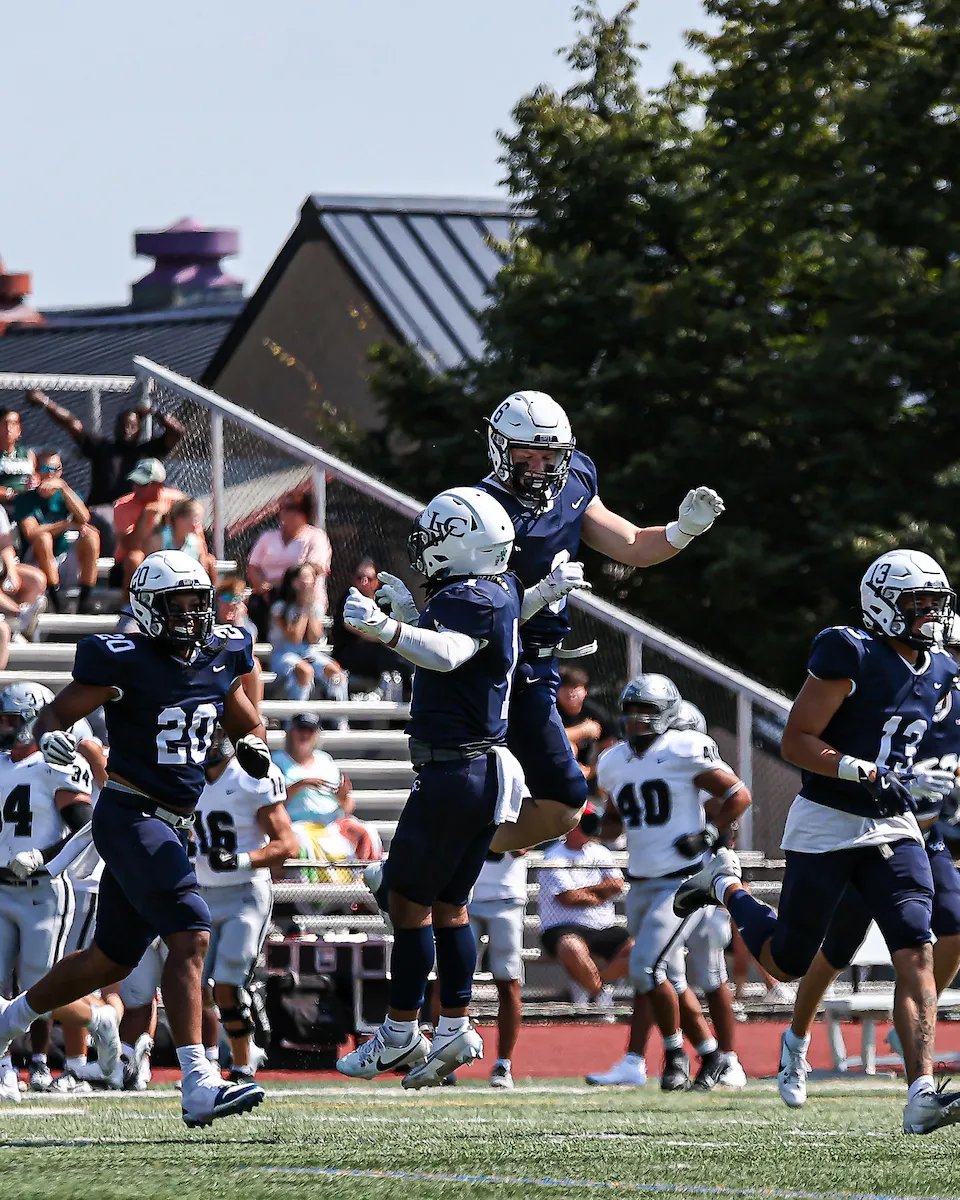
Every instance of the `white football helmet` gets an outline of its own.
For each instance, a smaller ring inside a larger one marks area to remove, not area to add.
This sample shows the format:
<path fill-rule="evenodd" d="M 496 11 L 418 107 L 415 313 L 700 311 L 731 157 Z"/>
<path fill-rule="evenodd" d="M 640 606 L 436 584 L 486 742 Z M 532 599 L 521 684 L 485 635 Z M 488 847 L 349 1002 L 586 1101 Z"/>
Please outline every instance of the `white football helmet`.
<path fill-rule="evenodd" d="M 874 561 L 863 576 L 860 587 L 861 608 L 866 628 L 921 649 L 943 643 L 944 630 L 953 615 L 955 596 L 943 569 L 933 558 L 923 552 L 899 549 L 885 553 Z M 927 617 L 919 632 L 913 632 L 913 626 L 919 617 Z M 921 604 L 917 597 L 922 593 L 931 593 L 934 598 Z"/>
<path fill-rule="evenodd" d="M 693 731 L 703 734 L 707 734 L 708 730 L 706 719 L 700 709 L 689 701 L 683 699 L 680 704 L 679 711 L 672 725 L 672 729 L 684 731 Z"/>
<path fill-rule="evenodd" d="M 682 700 L 676 685 L 668 677 L 658 674 L 642 674 L 631 680 L 621 693 L 620 702 L 624 735 L 633 749 L 641 750 L 654 738 L 674 727 L 680 712 Z M 653 707 L 654 713 L 641 713 L 636 711 L 636 706 Z"/>
<path fill-rule="evenodd" d="M 133 574 L 130 587 L 131 610 L 145 635 L 180 649 L 198 648 L 207 642 L 212 632 L 215 616 L 214 590 L 206 571 L 200 563 L 182 551 L 168 550 L 149 554 Z"/>
<path fill-rule="evenodd" d="M 500 503 L 485 491 L 470 487 L 456 487 L 442 492 L 431 501 L 416 518 L 407 545 L 411 565 L 429 579 L 442 579 L 465 576 L 490 576 L 506 572 L 515 534 L 511 519 Z"/>
<path fill-rule="evenodd" d="M 0 750 L 5 751 L 12 749 L 16 745 L 29 745 L 33 739 L 33 727 L 40 710 L 54 700 L 54 693 L 44 686 L 31 682 L 9 684 L 0 694 Z"/>
<path fill-rule="evenodd" d="M 567 417 L 561 406 L 545 393 L 534 391 L 522 391 L 511 394 L 500 404 L 488 422 L 488 455 L 494 476 L 503 484 L 510 487 L 521 499 L 544 504 L 558 495 L 565 484 L 576 443 Z M 556 450 L 557 458 L 554 468 L 548 471 L 532 472 L 524 463 L 513 463 L 511 451 L 515 448 Z"/>

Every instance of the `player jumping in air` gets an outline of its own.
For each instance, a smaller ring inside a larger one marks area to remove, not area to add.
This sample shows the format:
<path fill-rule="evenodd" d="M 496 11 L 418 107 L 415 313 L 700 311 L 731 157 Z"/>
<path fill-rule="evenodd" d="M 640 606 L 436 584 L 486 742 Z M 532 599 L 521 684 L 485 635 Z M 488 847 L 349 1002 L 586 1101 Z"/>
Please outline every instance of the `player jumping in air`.
<path fill-rule="evenodd" d="M 34 732 L 46 762 L 65 766 L 74 763 L 75 738 L 66 731 L 77 721 L 104 706 L 110 743 L 109 777 L 93 813 L 93 841 L 105 863 L 93 945 L 67 957 L 12 1002 L 0 1002 L 0 1049 L 41 1015 L 128 975 L 156 935 L 169 947 L 162 983 L 166 1009 L 183 1074 L 182 1110 L 187 1127 L 208 1125 L 217 1118 L 250 1110 L 265 1097 L 256 1083 L 228 1084 L 206 1060 L 201 1039 L 202 977 L 210 936 L 210 913 L 198 890 L 197 877 L 187 852 L 194 807 L 205 782 L 204 765 L 218 720 L 234 740 L 238 762 L 249 775 L 264 779 L 272 768 L 260 718 L 243 689 L 244 678 L 254 669 L 251 635 L 231 626 L 214 627 L 214 592 L 206 573 L 194 559 L 178 551 L 164 551 L 147 556 L 131 582 L 131 605 L 143 633 L 89 636 L 78 644 L 71 683 L 38 716 Z"/>

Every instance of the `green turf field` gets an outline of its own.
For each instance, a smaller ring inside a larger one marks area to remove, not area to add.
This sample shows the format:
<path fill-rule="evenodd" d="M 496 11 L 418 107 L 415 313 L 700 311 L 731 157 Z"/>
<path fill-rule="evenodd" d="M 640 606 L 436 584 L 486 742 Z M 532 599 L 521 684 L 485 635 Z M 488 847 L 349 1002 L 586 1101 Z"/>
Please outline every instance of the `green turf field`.
<path fill-rule="evenodd" d="M 580 1197 L 611 1187 L 636 1193 L 664 1191 L 703 1196 L 724 1189 L 736 1194 L 800 1193 L 807 1196 L 960 1197 L 960 1125 L 923 1138 L 903 1136 L 899 1129 L 903 1090 L 895 1084 L 820 1083 L 800 1113 L 783 1108 L 771 1084 L 753 1084 L 746 1093 L 663 1096 L 652 1085 L 641 1091 L 589 1090 L 576 1081 L 545 1081 L 502 1094 L 478 1085 L 405 1094 L 398 1084 L 270 1088 L 267 1102 L 253 1115 L 221 1121 L 210 1130 L 190 1132 L 181 1124 L 177 1093 L 159 1089 L 140 1096 L 59 1098 L 25 1095 L 23 1105 L 0 1107 L 0 1197 L 168 1200 L 201 1197 L 438 1197 Z"/>

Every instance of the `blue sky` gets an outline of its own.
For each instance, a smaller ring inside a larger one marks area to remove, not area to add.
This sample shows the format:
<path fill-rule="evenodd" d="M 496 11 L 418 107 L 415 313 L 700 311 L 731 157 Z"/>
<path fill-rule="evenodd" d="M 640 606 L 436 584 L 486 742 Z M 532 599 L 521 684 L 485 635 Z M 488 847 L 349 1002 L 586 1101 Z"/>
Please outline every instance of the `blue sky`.
<path fill-rule="evenodd" d="M 279 0 L 166 0 L 159 6 L 119 0 L 47 0 L 10 6 L 3 19 L 6 118 L 0 148 L 0 251 L 10 269 L 34 273 L 34 302 L 42 306 L 125 302 L 131 282 L 148 269 L 149 261 L 133 259 L 132 230 L 163 227 L 184 216 L 241 229 L 241 254 L 227 265 L 252 288 L 278 251 L 308 193 L 494 195 L 500 190 L 495 131 L 507 125 L 514 102 L 541 81 L 563 88 L 570 76 L 555 50 L 573 40 L 572 5 L 562 0 Z M 664 82 L 677 58 L 690 59 L 682 32 L 706 25 L 700 0 L 643 0 L 635 25 L 637 35 L 649 44 L 640 79 L 649 88 Z"/>

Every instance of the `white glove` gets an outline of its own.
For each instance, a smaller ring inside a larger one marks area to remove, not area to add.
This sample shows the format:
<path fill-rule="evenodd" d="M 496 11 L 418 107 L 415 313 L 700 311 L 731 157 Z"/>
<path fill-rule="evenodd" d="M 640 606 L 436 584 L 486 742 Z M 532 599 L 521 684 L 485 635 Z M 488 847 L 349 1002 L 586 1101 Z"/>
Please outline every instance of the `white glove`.
<path fill-rule="evenodd" d="M 387 572 L 380 571 L 377 576 L 382 585 L 377 591 L 375 597 L 377 604 L 399 621 L 406 624 L 416 624 L 420 614 L 413 595 L 400 578 Z"/>
<path fill-rule="evenodd" d="M 720 496 L 712 489 L 703 486 L 690 490 L 680 505 L 677 521 L 670 523 L 666 528 L 666 536 L 668 541 L 677 548 L 683 548 L 694 538 L 709 530 L 717 517 L 723 513 L 725 506 Z"/>
<path fill-rule="evenodd" d="M 7 863 L 6 868 L 20 881 L 25 880 L 42 866 L 44 862 L 42 853 L 38 850 L 27 850 L 17 854 Z"/>
<path fill-rule="evenodd" d="M 569 561 L 569 551 L 563 551 L 565 557 L 555 566 L 551 572 L 538 583 L 524 592 L 521 609 L 521 621 L 526 621 L 544 607 L 561 599 L 574 590 L 580 589 L 591 590 L 591 584 L 584 579 L 584 568 L 581 562 Z"/>
<path fill-rule="evenodd" d="M 957 782 L 955 772 L 939 768 L 939 759 L 932 758 L 913 764 L 912 777 L 907 782 L 910 793 L 915 799 L 939 801 L 950 794 Z"/>
<path fill-rule="evenodd" d="M 344 622 L 346 626 L 366 638 L 387 643 L 392 641 L 399 627 L 399 623 L 381 610 L 373 600 L 361 594 L 355 587 L 351 587 L 344 605 Z"/>
<path fill-rule="evenodd" d="M 55 730 L 43 734 L 38 742 L 45 761 L 53 765 L 66 766 L 71 766 L 75 759 L 78 740 L 71 732 L 63 730 Z"/>

